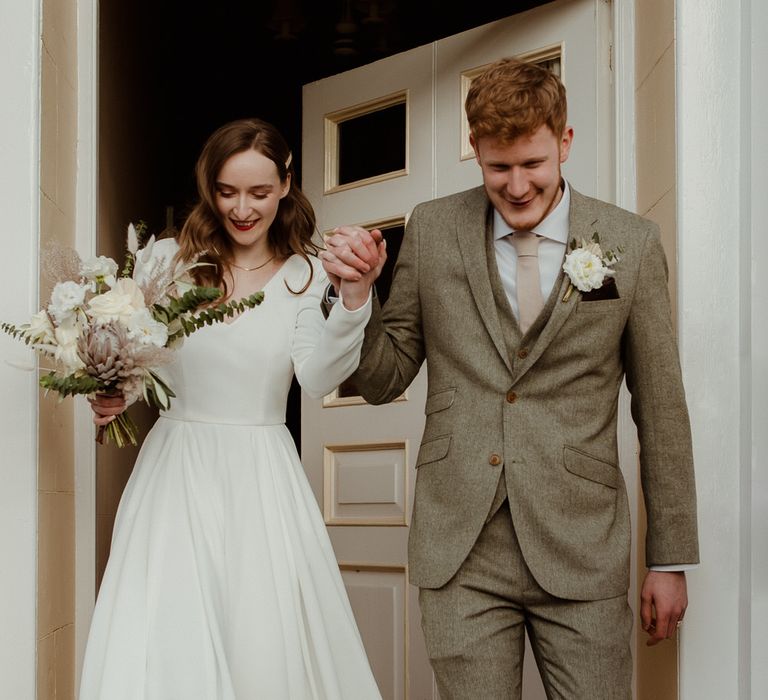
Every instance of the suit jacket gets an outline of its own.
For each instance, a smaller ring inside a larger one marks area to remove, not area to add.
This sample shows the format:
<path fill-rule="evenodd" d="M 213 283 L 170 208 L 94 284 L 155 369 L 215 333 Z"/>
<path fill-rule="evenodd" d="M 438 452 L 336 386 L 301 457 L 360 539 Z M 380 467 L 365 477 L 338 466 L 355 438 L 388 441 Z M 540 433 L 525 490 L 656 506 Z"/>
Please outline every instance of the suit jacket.
<path fill-rule="evenodd" d="M 489 514 L 503 468 L 513 522 L 524 558 L 540 586 L 557 597 L 589 601 L 621 595 L 629 589 L 630 525 L 628 501 L 617 453 L 617 403 L 624 376 L 631 393 L 632 414 L 639 431 L 641 480 L 647 510 L 646 565 L 684 564 L 698 561 L 696 506 L 689 422 L 670 313 L 666 264 L 656 225 L 630 212 L 571 191 L 570 239 L 589 238 L 597 231 L 604 251 L 623 248 L 611 295 L 573 293 L 563 302 L 569 279 L 561 272 L 542 315 L 523 336 L 503 293 L 490 240 L 490 205 L 483 186 L 416 206 L 406 228 L 388 300 L 383 310 L 374 302 L 355 382 L 370 403 L 385 403 L 402 394 L 426 359 L 428 374 L 426 424 L 418 456 L 414 506 L 409 543 L 410 582 L 423 587 L 441 587 L 453 576 L 473 546 Z"/>

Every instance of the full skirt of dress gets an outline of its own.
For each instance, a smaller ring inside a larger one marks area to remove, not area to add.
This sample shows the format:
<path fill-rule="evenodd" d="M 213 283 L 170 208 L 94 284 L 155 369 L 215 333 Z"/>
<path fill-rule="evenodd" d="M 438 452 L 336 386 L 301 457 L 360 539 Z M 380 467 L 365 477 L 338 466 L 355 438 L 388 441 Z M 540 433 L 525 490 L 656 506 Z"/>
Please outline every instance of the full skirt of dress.
<path fill-rule="evenodd" d="M 313 316 L 320 292 L 320 272 L 308 300 L 301 303 L 273 284 L 272 304 L 246 313 L 229 328 L 205 328 L 189 338 L 168 380 L 184 388 L 171 410 L 159 418 L 144 443 L 118 509 L 110 555 L 92 621 L 80 689 L 80 700 L 339 700 L 380 699 L 326 529 L 291 436 L 282 420 L 292 366 L 314 372 L 311 355 L 324 323 Z M 211 365 L 210 356 L 222 348 L 269 353 L 269 342 L 258 330 L 263 325 L 283 344 L 287 368 L 255 362 L 250 354 L 239 368 L 236 359 Z M 348 335 L 353 322 L 342 319 L 338 337 Z M 248 385 L 248 371 L 265 386 Z M 289 330 L 281 334 L 280 327 L 288 318 Z M 285 265 L 301 269 L 296 263 L 292 257 Z"/>

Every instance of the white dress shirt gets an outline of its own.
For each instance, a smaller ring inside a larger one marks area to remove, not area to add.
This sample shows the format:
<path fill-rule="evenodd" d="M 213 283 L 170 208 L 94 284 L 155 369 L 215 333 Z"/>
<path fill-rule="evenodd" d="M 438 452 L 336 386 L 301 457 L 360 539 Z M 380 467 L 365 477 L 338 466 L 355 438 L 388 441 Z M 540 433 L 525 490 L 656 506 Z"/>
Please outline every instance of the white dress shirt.
<path fill-rule="evenodd" d="M 564 260 L 569 232 L 570 190 L 568 183 L 564 180 L 564 187 L 562 196 L 556 207 L 531 231 L 542 237 L 539 246 L 539 264 L 542 298 L 546 304 L 559 273 Z M 504 220 L 498 211 L 494 209 L 493 216 L 493 233 L 497 264 L 502 284 L 515 317 L 519 319 L 519 311 L 516 290 L 517 253 L 509 235 L 515 232 Z"/>
<path fill-rule="evenodd" d="M 561 269 L 565 256 L 569 233 L 570 189 L 567 181 L 563 180 L 564 185 L 562 197 L 556 206 L 532 231 L 542 237 L 539 246 L 539 263 L 542 297 L 546 303 Z M 517 253 L 509 235 L 515 232 L 504 220 L 498 211 L 494 209 L 493 216 L 493 234 L 497 265 L 503 287 L 515 317 L 519 319 L 519 309 L 517 301 L 516 288 Z M 697 568 L 696 563 L 687 565 L 673 565 L 651 566 L 650 570 L 661 571 L 684 571 Z"/>

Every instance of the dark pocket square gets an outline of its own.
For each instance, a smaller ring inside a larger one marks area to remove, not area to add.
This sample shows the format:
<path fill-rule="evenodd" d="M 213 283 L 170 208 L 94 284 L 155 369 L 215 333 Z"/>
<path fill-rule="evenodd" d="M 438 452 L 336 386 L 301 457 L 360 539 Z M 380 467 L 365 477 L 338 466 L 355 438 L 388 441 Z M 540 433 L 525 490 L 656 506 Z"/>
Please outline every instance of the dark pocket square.
<path fill-rule="evenodd" d="M 619 299 L 620 297 L 614 277 L 606 277 L 601 287 L 582 294 L 581 301 L 585 302 L 602 300 Z"/>

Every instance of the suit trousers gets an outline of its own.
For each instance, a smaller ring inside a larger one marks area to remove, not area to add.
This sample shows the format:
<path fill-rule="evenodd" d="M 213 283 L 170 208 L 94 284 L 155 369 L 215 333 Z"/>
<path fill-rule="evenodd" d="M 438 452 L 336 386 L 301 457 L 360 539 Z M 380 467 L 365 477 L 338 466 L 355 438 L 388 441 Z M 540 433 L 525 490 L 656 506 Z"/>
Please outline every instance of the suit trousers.
<path fill-rule="evenodd" d="M 590 601 L 573 601 L 554 597 L 539 586 L 526 565 L 516 537 L 506 495 L 506 485 L 502 474 L 497 495 L 485 526 L 466 560 L 449 582 L 439 589 L 420 588 L 419 599 L 426 644 L 442 700 L 496 700 L 521 699 L 522 673 L 526 629 L 548 699 L 585 700 L 627 700 L 631 698 L 632 666 L 630 644 L 633 617 L 626 596 Z"/>

